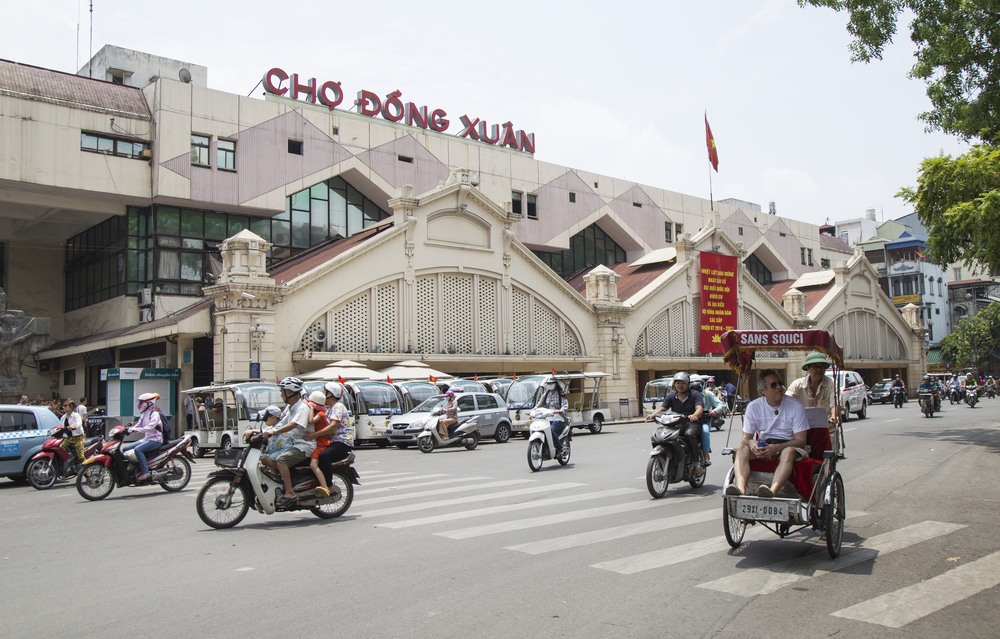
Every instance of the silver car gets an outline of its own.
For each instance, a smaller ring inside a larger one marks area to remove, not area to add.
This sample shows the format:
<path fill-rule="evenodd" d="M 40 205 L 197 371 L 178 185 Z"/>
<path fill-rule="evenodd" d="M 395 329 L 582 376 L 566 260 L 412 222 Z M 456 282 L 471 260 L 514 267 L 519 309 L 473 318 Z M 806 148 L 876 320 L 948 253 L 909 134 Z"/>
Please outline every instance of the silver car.
<path fill-rule="evenodd" d="M 484 438 L 492 438 L 501 443 L 507 442 L 510 436 L 511 424 L 506 404 L 500 396 L 494 393 L 466 392 L 456 392 L 459 420 L 469 417 L 478 418 L 480 436 Z M 403 449 L 416 444 L 418 434 L 424 429 L 424 425 L 432 410 L 438 406 L 445 407 L 445 395 L 434 395 L 421 403 L 409 412 L 391 417 L 388 433 L 389 443 Z"/>

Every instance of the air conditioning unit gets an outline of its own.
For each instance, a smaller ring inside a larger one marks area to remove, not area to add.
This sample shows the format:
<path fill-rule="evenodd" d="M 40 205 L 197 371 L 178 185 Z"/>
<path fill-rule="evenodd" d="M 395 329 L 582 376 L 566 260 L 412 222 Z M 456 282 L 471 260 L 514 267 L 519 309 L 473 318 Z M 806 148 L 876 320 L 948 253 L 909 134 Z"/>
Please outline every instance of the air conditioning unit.
<path fill-rule="evenodd" d="M 140 323 L 148 323 L 153 321 L 153 308 L 140 308 Z"/>
<path fill-rule="evenodd" d="M 152 288 L 144 288 L 139 290 L 139 304 L 140 308 L 152 306 Z"/>
<path fill-rule="evenodd" d="M 52 373 L 52 361 L 50 360 L 48 361 L 39 361 L 37 364 L 37 373 Z"/>

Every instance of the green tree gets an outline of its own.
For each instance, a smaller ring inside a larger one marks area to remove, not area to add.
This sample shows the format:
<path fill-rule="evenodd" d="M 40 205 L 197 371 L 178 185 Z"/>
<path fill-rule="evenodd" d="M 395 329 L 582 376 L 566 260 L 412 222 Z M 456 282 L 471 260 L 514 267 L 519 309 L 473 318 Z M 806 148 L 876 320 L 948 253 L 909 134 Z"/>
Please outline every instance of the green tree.
<path fill-rule="evenodd" d="M 961 320 L 951 333 L 943 338 L 940 345 L 942 358 L 956 367 L 971 366 L 976 367 L 981 374 L 990 366 L 989 356 L 1000 340 L 1000 304 L 993 302 L 985 309 L 974 316 Z"/>
<path fill-rule="evenodd" d="M 923 160 L 917 188 L 905 188 L 897 195 L 913 205 L 929 235 L 929 260 L 942 265 L 960 261 L 973 268 L 985 266 L 992 271 L 1000 270 L 1000 0 L 797 0 L 800 6 L 811 5 L 849 12 L 848 32 L 855 38 L 850 46 L 853 60 L 867 62 L 881 58 L 884 50 L 896 34 L 900 17 L 906 12 L 914 18 L 909 24 L 911 40 L 916 44 L 916 60 L 908 76 L 925 81 L 933 109 L 919 115 L 929 130 L 937 129 L 969 141 L 980 141 L 967 153 L 956 158 L 947 155 Z"/>
<path fill-rule="evenodd" d="M 853 60 L 867 62 L 882 58 L 883 51 L 897 33 L 899 17 L 908 10 L 915 16 L 909 26 L 911 40 L 916 44 L 915 62 L 908 76 L 925 81 L 933 109 L 918 116 L 932 129 L 938 129 L 967 141 L 977 139 L 985 143 L 1000 144 L 1000 0 L 797 0 L 800 6 L 811 5 L 849 12 L 848 32 L 855 38 L 850 47 Z"/>

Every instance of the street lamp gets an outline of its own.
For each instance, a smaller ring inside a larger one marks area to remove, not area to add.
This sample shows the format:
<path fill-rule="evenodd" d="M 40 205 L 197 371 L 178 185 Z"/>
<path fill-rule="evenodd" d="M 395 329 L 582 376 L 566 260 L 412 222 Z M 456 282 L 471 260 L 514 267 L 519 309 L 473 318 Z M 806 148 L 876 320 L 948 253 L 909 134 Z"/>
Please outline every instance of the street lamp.
<path fill-rule="evenodd" d="M 260 318 L 256 318 L 249 330 L 250 334 L 250 377 L 256 379 L 260 378 L 261 345 L 267 331 L 267 326 L 263 324 Z M 257 350 L 257 359 L 256 364 L 253 360 L 253 349 L 255 343 Z"/>

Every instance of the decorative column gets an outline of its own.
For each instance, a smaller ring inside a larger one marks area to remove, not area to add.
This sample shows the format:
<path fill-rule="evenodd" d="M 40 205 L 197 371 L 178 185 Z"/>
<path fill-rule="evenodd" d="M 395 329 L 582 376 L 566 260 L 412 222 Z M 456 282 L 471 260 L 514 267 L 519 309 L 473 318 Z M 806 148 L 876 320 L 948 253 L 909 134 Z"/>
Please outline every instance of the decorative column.
<path fill-rule="evenodd" d="M 630 383 L 633 378 L 632 355 L 629 345 L 634 343 L 634 337 L 630 340 L 625 331 L 625 317 L 631 313 L 631 309 L 622 305 L 617 295 L 617 283 L 621 277 L 606 266 L 600 265 L 584 275 L 586 299 L 592 304 L 597 316 L 597 352 L 602 359 L 601 370 L 612 375 L 603 382 L 604 396 L 627 398 L 631 409 L 632 405 L 638 406 L 638 398 L 634 397 L 636 390 Z M 613 406 L 608 406 L 610 413 L 620 418 L 631 417 L 631 410 L 627 413 Z"/>
<path fill-rule="evenodd" d="M 274 349 L 274 305 L 281 302 L 288 289 L 286 285 L 276 285 L 266 270 L 266 252 L 272 245 L 247 229 L 222 242 L 220 249 L 223 261 L 223 269 L 217 284 L 203 289 L 204 293 L 214 298 L 214 377 L 216 381 L 252 378 L 275 379 Z"/>

